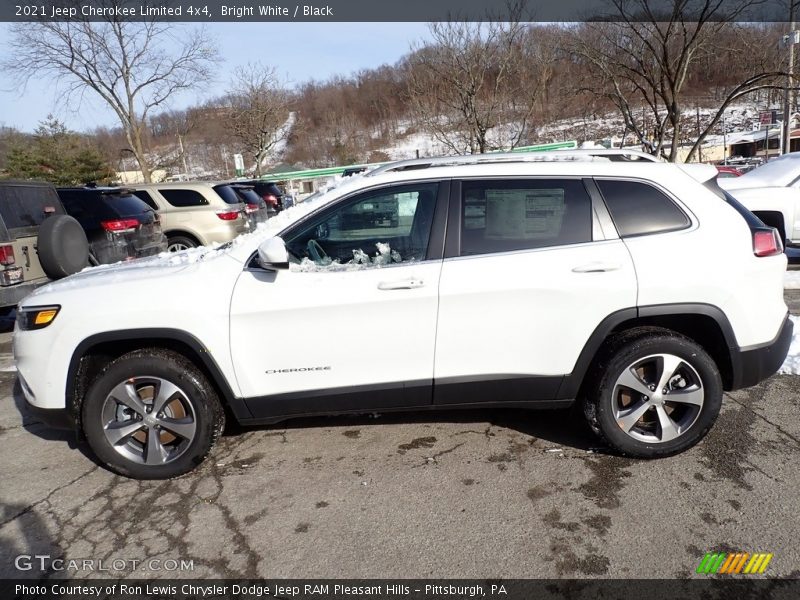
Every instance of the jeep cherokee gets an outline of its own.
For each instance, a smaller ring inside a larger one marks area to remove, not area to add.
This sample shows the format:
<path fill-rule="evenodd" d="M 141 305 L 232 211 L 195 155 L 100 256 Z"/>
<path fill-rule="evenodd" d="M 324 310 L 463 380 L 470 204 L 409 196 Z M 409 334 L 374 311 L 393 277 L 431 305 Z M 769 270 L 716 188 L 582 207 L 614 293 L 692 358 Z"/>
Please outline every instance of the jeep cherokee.
<path fill-rule="evenodd" d="M 351 179 L 308 205 L 284 212 L 266 234 L 252 234 L 222 248 L 93 269 L 41 288 L 21 302 L 13 343 L 20 384 L 30 407 L 48 421 L 65 423 L 83 433 L 99 459 L 114 471 L 135 478 L 168 478 L 190 471 L 206 457 L 223 428 L 226 414 L 243 424 L 270 423 L 305 415 L 487 407 L 554 408 L 580 402 L 590 427 L 620 454 L 648 458 L 669 456 L 693 446 L 710 430 L 719 412 L 724 391 L 751 386 L 776 372 L 787 353 L 793 330 L 781 289 L 786 260 L 778 234 L 716 188 L 714 167 L 620 160 L 626 153 L 575 153 L 501 159 L 467 157 Z M 348 215 L 367 213 L 371 205 L 394 214 L 353 224 Z M 157 310 L 142 294 L 158 289 Z"/>

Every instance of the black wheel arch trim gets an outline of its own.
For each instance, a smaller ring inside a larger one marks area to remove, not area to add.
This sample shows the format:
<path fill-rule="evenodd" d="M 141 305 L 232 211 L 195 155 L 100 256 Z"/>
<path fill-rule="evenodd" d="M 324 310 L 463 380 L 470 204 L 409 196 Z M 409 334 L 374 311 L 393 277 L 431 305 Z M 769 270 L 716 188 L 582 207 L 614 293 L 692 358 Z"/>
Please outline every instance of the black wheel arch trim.
<path fill-rule="evenodd" d="M 597 352 L 614 329 L 625 322 L 650 317 L 685 315 L 702 315 L 712 318 L 719 327 L 728 349 L 734 376 L 733 389 L 743 387 L 740 380 L 741 368 L 741 350 L 737 344 L 733 329 L 725 313 L 714 305 L 703 303 L 673 303 L 622 309 L 606 317 L 596 328 L 584 346 L 571 373 L 565 376 L 556 396 L 557 399 L 576 398 L 584 379 Z"/>
<path fill-rule="evenodd" d="M 156 343 L 160 340 L 176 342 L 186 345 L 196 353 L 215 385 L 222 395 L 221 401 L 229 406 L 237 420 L 244 421 L 253 418 L 243 399 L 236 396 L 216 362 L 202 342 L 193 335 L 183 330 L 167 328 L 138 328 L 105 332 L 93 335 L 83 340 L 75 349 L 69 362 L 66 391 L 66 406 L 69 407 L 77 425 L 80 421 L 79 416 L 80 404 L 73 401 L 78 371 L 81 360 L 90 349 L 100 344 L 112 342 L 126 342 L 151 340 Z"/>

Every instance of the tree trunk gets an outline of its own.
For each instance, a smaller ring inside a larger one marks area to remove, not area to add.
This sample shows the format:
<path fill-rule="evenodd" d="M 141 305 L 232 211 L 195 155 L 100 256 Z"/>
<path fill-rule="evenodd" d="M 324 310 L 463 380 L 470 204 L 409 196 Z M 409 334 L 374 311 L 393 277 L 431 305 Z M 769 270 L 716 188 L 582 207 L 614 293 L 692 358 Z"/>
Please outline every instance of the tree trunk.
<path fill-rule="evenodd" d="M 148 163 L 148 162 L 142 141 L 141 130 L 141 126 L 131 126 L 131 130 L 128 135 L 128 140 L 131 146 L 131 150 L 139 165 L 144 183 L 152 183 L 152 172 Z"/>

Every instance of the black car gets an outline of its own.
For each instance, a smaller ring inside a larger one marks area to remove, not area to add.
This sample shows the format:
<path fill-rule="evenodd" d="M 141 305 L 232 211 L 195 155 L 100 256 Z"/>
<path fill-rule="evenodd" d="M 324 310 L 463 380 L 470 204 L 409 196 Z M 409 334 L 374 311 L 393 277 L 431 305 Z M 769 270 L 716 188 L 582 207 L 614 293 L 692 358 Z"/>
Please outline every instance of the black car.
<path fill-rule="evenodd" d="M 166 238 L 163 234 L 158 214 L 142 200 L 125 188 L 113 187 L 85 187 L 81 188 L 58 188 L 58 194 L 68 214 L 74 217 L 81 225 L 86 233 L 94 260 L 100 264 L 111 263 L 158 254 L 167 248 Z"/>
<path fill-rule="evenodd" d="M 251 230 L 255 228 L 259 223 L 267 221 L 270 217 L 275 215 L 276 211 L 270 207 L 264 199 L 256 193 L 253 186 L 248 184 L 234 183 L 229 183 L 224 185 L 215 186 L 215 190 L 228 204 L 240 203 L 244 203 L 244 213 L 248 220 Z"/>
<path fill-rule="evenodd" d="M 247 181 L 236 182 L 248 186 L 252 186 L 256 194 L 260 196 L 265 202 L 270 212 L 274 214 L 290 206 L 286 201 L 289 197 L 285 195 L 283 191 L 275 182 L 271 182 L 260 180 L 251 180 Z"/>

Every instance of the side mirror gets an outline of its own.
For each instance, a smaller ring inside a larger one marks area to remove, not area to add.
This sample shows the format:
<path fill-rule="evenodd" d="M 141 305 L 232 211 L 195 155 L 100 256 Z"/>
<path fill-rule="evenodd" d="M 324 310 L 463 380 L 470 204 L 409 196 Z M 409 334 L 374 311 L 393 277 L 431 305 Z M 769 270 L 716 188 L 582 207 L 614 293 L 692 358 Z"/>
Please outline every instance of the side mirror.
<path fill-rule="evenodd" d="M 268 239 L 261 243 L 258 248 L 258 261 L 262 268 L 270 270 L 289 269 L 289 264 L 288 253 L 283 239 L 277 236 Z"/>

